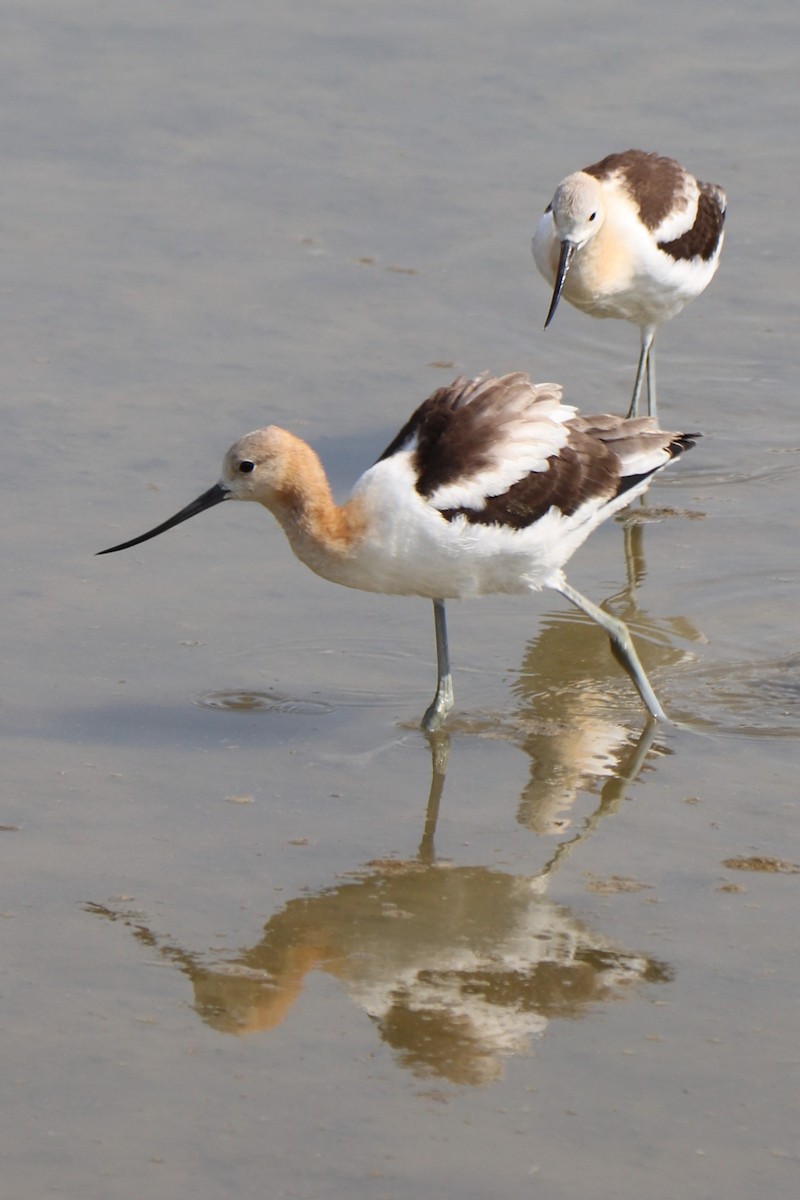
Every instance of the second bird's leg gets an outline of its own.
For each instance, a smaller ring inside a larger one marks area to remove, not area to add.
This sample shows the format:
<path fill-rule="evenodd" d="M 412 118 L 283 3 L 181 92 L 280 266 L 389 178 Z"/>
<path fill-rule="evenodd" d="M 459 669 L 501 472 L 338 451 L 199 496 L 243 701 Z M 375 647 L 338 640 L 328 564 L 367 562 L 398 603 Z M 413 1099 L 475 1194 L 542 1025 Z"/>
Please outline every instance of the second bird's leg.
<path fill-rule="evenodd" d="M 420 726 L 430 732 L 440 728 L 447 714 L 453 706 L 454 696 L 448 649 L 445 608 L 444 600 L 433 600 L 437 662 L 437 688 L 433 701 L 425 713 Z"/>
<path fill-rule="evenodd" d="M 612 642 L 612 647 L 631 677 L 648 711 L 656 720 L 669 721 L 656 696 L 638 657 L 628 628 L 622 621 L 607 613 L 573 588 L 564 580 L 558 585 L 557 590 L 575 605 L 593 619 L 606 631 Z"/>
<path fill-rule="evenodd" d="M 628 419 L 636 417 L 638 409 L 640 396 L 645 378 L 647 382 L 648 408 L 648 415 L 656 417 L 656 401 L 654 357 L 651 353 L 656 329 L 656 325 L 646 325 L 641 327 L 641 346 L 633 392 L 630 406 L 626 415 Z"/>
<path fill-rule="evenodd" d="M 650 338 L 647 355 L 647 383 L 648 405 L 648 415 L 656 419 L 657 415 L 655 357 L 653 343 L 655 330 L 653 329 L 650 335 Z"/>

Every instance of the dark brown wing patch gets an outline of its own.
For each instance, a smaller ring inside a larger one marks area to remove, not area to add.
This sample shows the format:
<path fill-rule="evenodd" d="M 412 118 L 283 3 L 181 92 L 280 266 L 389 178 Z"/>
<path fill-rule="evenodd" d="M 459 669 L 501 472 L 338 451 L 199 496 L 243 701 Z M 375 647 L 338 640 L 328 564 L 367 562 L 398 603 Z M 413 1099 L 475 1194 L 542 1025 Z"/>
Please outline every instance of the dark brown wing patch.
<path fill-rule="evenodd" d="M 679 238 L 669 242 L 658 243 L 660 249 L 675 259 L 690 259 L 699 257 L 707 261 L 716 253 L 723 230 L 725 218 L 725 206 L 721 203 L 719 190 L 715 185 L 699 184 L 700 189 L 696 219 L 692 227 Z"/>
<path fill-rule="evenodd" d="M 474 478 L 497 463 L 497 439 L 502 439 L 505 424 L 519 419 L 520 411 L 515 402 L 521 397 L 524 403 L 534 398 L 528 377 L 521 373 L 514 373 L 495 379 L 457 379 L 451 385 L 439 389 L 418 408 L 378 461 L 385 459 L 415 444 L 413 463 L 417 477 L 416 490 L 427 499 L 440 489 L 458 481 Z"/>
<path fill-rule="evenodd" d="M 417 439 L 420 430 L 429 421 L 439 422 L 441 418 L 436 417 L 440 410 L 454 407 L 459 398 L 463 396 L 472 381 L 468 381 L 463 377 L 459 377 L 451 384 L 438 389 L 417 408 L 392 441 L 376 461 L 380 462 L 407 448 Z"/>
<path fill-rule="evenodd" d="M 629 150 L 621 153 L 610 154 L 598 162 L 582 169 L 585 173 L 602 180 L 620 172 L 624 175 L 628 190 L 637 203 L 641 220 L 648 229 L 656 230 L 673 208 L 676 194 L 682 194 L 685 175 L 684 168 L 673 159 L 637 150 Z"/>
<path fill-rule="evenodd" d="M 620 464 L 617 455 L 601 442 L 579 431 L 570 433 L 569 443 L 556 455 L 549 457 L 547 471 L 532 472 L 516 483 L 504 494 L 487 499 L 484 507 L 479 510 L 463 507 L 443 510 L 441 515 L 450 521 L 462 515 L 471 524 L 507 526 L 518 531 L 532 525 L 554 506 L 569 516 L 589 499 L 611 499 L 618 493 L 620 481 Z"/>
<path fill-rule="evenodd" d="M 627 420 L 614 414 L 571 418 L 569 442 L 558 454 L 549 457 L 547 471 L 532 472 L 502 495 L 487 499 L 485 507 L 479 510 L 462 507 L 442 511 L 442 516 L 450 521 L 462 515 L 470 524 L 507 526 L 518 531 L 532 525 L 555 506 L 567 517 L 591 499 L 607 502 L 626 492 L 663 466 L 663 462 L 643 472 L 626 472 L 623 462 L 634 450 L 638 453 L 645 449 L 664 450 L 673 458 L 694 446 L 700 433 L 666 433 L 658 428 L 654 418 Z"/>

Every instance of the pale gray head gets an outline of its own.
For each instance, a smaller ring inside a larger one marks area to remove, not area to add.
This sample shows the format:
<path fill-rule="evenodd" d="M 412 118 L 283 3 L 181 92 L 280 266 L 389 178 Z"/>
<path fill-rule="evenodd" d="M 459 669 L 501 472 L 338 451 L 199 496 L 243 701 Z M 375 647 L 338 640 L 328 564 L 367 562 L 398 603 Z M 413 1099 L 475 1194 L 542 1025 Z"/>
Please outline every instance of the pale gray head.
<path fill-rule="evenodd" d="M 578 250 L 601 229 L 605 218 L 604 196 L 600 182 L 594 177 L 583 172 L 576 172 L 563 180 L 557 188 L 550 206 L 558 240 L 572 242 Z"/>
<path fill-rule="evenodd" d="M 552 215 L 556 239 L 561 244 L 553 294 L 545 325 L 545 330 L 554 316 L 567 274 L 574 255 L 602 228 L 605 218 L 602 189 L 598 180 L 582 172 L 576 172 L 563 180 L 557 188 L 549 208 Z"/>

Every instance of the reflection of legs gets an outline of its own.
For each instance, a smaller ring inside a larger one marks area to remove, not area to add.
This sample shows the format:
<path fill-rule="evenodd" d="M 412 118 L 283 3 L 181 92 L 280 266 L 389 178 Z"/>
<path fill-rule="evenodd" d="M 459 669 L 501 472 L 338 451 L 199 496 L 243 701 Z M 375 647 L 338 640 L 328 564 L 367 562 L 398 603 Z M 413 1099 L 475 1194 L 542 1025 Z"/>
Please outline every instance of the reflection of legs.
<path fill-rule="evenodd" d="M 450 744 L 448 733 L 440 731 L 428 733 L 427 738 L 431 753 L 431 781 L 423 835 L 419 846 L 418 855 L 420 862 L 430 866 L 435 860 L 434 838 L 441 799 L 444 787 Z"/>
<path fill-rule="evenodd" d="M 633 601 L 635 590 L 645 577 L 646 573 L 646 567 L 644 553 L 644 530 L 643 523 L 636 519 L 633 510 L 629 508 L 624 516 L 620 518 L 623 528 L 624 553 L 626 570 L 627 584 L 626 591 L 631 601 Z M 638 504 L 643 505 L 644 499 L 640 496 Z"/>
<path fill-rule="evenodd" d="M 645 376 L 647 380 L 648 410 L 648 415 L 656 416 L 656 400 L 654 356 L 652 352 L 652 347 L 656 328 L 655 324 L 641 327 L 641 346 L 631 403 L 627 414 L 628 418 L 636 417 L 638 409 L 639 401 Z"/>
<path fill-rule="evenodd" d="M 600 804 L 585 820 L 581 829 L 571 838 L 560 843 L 537 877 L 543 882 L 572 852 L 574 848 L 591 834 L 605 815 L 616 813 L 624 800 L 628 786 L 638 778 L 654 740 L 658 726 L 655 721 L 649 720 L 644 727 L 633 750 L 618 766 L 616 771 L 602 787 Z"/>
<path fill-rule="evenodd" d="M 612 648 L 630 675 L 638 690 L 646 707 L 654 718 L 664 721 L 668 719 L 655 695 L 638 657 L 627 626 L 620 620 L 605 612 L 563 580 L 556 589 L 576 606 L 588 615 L 606 631 L 611 640 Z"/>
<path fill-rule="evenodd" d="M 433 601 L 435 626 L 437 662 L 437 687 L 434 699 L 425 713 L 420 726 L 427 731 L 434 731 L 440 727 L 454 703 L 454 694 L 449 659 L 444 600 L 437 599 Z"/>

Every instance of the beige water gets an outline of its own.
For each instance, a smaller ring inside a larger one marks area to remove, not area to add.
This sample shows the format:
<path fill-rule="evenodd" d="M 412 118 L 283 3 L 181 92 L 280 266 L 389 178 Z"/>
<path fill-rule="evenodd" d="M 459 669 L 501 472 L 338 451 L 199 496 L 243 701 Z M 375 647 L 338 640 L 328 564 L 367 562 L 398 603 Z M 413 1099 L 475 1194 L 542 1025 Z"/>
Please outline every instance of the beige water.
<path fill-rule="evenodd" d="M 610 1200 L 784 1200 L 798 1191 L 799 787 L 800 694 L 797 367 L 798 21 L 795 4 L 696 5 L 476 3 L 85 3 L 6 3 L 0 43 L 4 557 L 2 886 L 3 1196 L 117 1200 L 240 1197 Z M 447 739 L 432 746 L 415 728 L 435 683 L 430 604 L 338 591 L 297 565 L 267 514 L 227 505 L 122 556 L 95 560 L 93 552 L 156 525 L 215 481 L 224 449 L 244 431 L 277 420 L 319 448 L 339 493 L 375 458 L 417 402 L 459 372 L 522 370 L 560 382 L 583 410 L 625 409 L 637 354 L 637 330 L 562 308 L 545 336 L 548 295 L 528 253 L 534 221 L 563 174 L 628 145 L 668 152 L 729 191 L 730 227 L 718 279 L 656 338 L 662 423 L 706 436 L 652 491 L 633 528 L 604 527 L 570 564 L 571 582 L 628 619 L 660 699 L 682 725 L 652 732 L 602 633 L 552 596 L 449 606 L 457 703 Z"/>

